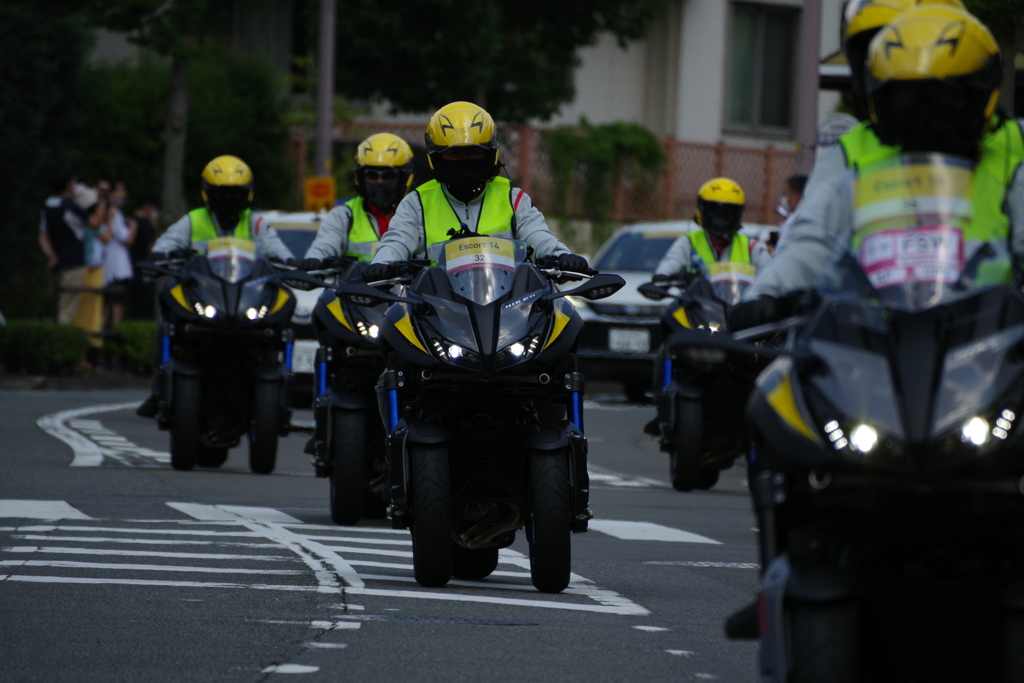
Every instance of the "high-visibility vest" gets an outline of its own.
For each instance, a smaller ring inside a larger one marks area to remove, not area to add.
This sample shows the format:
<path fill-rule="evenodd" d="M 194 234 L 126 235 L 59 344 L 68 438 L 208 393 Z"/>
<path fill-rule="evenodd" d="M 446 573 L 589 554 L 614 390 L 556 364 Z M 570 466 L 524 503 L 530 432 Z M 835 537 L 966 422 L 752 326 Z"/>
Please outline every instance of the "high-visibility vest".
<path fill-rule="evenodd" d="M 201 252 L 205 252 L 205 243 L 222 236 L 218 233 L 210 213 L 204 206 L 193 210 L 188 213 L 190 219 L 192 247 Z M 248 240 L 252 240 L 250 225 L 251 210 L 247 209 L 240 214 L 238 222 L 231 234 L 227 236 Z"/>
<path fill-rule="evenodd" d="M 692 250 L 709 266 L 717 261 L 716 257 L 705 230 L 701 229 L 687 234 Z M 738 232 L 733 237 L 730 247 L 729 262 L 751 264 L 749 237 Z"/>
<path fill-rule="evenodd" d="M 344 204 L 352 212 L 352 221 L 349 229 L 346 255 L 355 258 L 360 261 L 369 262 L 372 258 L 380 238 L 375 230 L 365 209 L 363 197 L 355 197 Z"/>
<path fill-rule="evenodd" d="M 483 200 L 476 226 L 467 226 L 477 234 L 514 239 L 515 225 L 515 216 L 511 193 L 511 183 L 507 178 L 496 177 L 485 185 Z M 445 195 L 441 185 L 434 179 L 415 189 L 422 205 L 425 245 L 429 252 L 429 246 L 450 241 L 449 230 L 458 230 L 462 222 Z"/>

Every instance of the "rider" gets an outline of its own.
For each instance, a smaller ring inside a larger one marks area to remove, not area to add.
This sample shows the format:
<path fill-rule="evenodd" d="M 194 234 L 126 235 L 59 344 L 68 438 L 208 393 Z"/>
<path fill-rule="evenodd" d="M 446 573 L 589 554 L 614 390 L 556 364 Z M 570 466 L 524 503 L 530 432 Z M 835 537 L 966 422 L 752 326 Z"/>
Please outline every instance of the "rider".
<path fill-rule="evenodd" d="M 405 141 L 393 134 L 379 133 L 367 138 L 359 144 L 355 161 L 355 183 L 358 196 L 335 208 L 324 218 L 316 237 L 298 266 L 305 270 L 315 270 L 322 267 L 321 259 L 347 255 L 362 261 L 370 261 L 380 239 L 387 231 L 398 204 L 413 186 L 413 151 Z"/>
<path fill-rule="evenodd" d="M 783 318 L 790 312 L 787 294 L 811 289 L 821 273 L 828 267 L 839 245 L 849 245 L 853 237 L 852 188 L 860 167 L 908 152 L 936 152 L 966 157 L 976 164 L 971 182 L 974 216 L 965 238 L 972 241 L 972 232 L 1006 241 L 1015 254 L 1024 256 L 1024 121 L 1004 118 L 996 114 L 1000 81 L 1000 57 L 997 44 L 986 27 L 966 11 L 932 5 L 918 7 L 901 14 L 870 43 L 868 66 L 868 102 L 871 113 L 871 125 L 855 129 L 840 138 L 840 146 L 818 161 L 786 239 L 746 293 L 746 302 L 732 311 L 730 324 L 735 330 Z"/>
<path fill-rule="evenodd" d="M 740 232 L 745 204 L 745 195 L 740 185 L 731 179 L 721 177 L 708 180 L 698 191 L 695 221 L 699 228 L 679 237 L 658 264 L 652 280 L 656 282 L 668 280 L 681 273 L 698 272 L 717 262 L 728 262 L 752 265 L 756 270 L 771 258 L 766 247 L 761 241 L 751 240 Z"/>
<path fill-rule="evenodd" d="M 202 195 L 205 206 L 192 210 L 168 228 L 157 240 L 150 255 L 150 260 L 161 260 L 171 251 L 190 248 L 203 251 L 206 241 L 220 237 L 235 237 L 256 242 L 263 256 L 284 262 L 294 256 L 271 227 L 262 225 L 262 218 L 253 217 L 250 208 L 254 195 L 252 170 L 239 157 L 224 155 L 211 160 L 202 171 Z"/>
<path fill-rule="evenodd" d="M 202 195 L 205 206 L 191 211 L 169 227 L 154 244 L 148 258 L 154 261 L 166 259 L 170 251 L 192 248 L 201 252 L 205 250 L 205 243 L 212 239 L 231 236 L 254 241 L 260 248 L 263 256 L 285 262 L 294 256 L 270 226 L 261 226 L 262 218 L 253 218 L 249 207 L 253 198 L 253 175 L 247 164 L 236 156 L 224 155 L 211 160 L 202 172 Z M 140 417 L 155 417 L 158 410 L 158 390 L 160 343 L 158 339 L 154 355 L 151 395 L 135 411 Z"/>
<path fill-rule="evenodd" d="M 550 232 L 542 215 L 523 190 L 513 187 L 509 180 L 498 176 L 500 165 L 496 126 L 492 118 L 483 108 L 468 102 L 454 102 L 441 108 L 431 117 L 426 130 L 426 145 L 429 163 L 436 178 L 418 187 L 400 202 L 370 264 L 362 274 L 367 282 L 387 279 L 393 275 L 392 262 L 435 257 L 438 244 L 448 241 L 461 226 L 476 234 L 514 238 L 533 246 L 535 259 L 556 255 L 559 269 L 574 272 L 587 271 L 588 265 L 585 258 L 575 255 Z"/>

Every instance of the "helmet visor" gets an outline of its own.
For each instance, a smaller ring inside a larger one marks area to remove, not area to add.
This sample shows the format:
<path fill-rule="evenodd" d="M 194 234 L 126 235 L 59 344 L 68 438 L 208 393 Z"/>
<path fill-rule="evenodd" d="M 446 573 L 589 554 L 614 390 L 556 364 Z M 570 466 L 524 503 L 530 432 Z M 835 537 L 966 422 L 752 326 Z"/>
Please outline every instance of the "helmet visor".
<path fill-rule="evenodd" d="M 248 207 L 251 188 L 244 186 L 207 186 L 206 193 L 209 209 L 219 217 L 232 215 L 236 216 Z"/>
<path fill-rule="evenodd" d="M 701 201 L 700 203 L 701 221 L 701 226 L 711 234 L 726 237 L 734 234 L 739 231 L 742 226 L 742 217 L 745 205 L 720 202 Z"/>

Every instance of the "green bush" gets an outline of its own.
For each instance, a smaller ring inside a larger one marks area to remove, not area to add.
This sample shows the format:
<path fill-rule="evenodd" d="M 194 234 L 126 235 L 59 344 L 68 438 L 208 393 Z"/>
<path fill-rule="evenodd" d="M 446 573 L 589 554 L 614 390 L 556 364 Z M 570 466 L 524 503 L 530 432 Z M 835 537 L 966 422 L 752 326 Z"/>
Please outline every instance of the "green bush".
<path fill-rule="evenodd" d="M 72 374 L 89 346 L 88 333 L 79 328 L 40 320 L 17 320 L 8 322 L 6 328 L 0 328 L 0 347 L 3 351 L 3 362 L 9 372 L 52 375 Z"/>
<path fill-rule="evenodd" d="M 157 321 L 145 320 L 126 320 L 116 327 L 118 335 L 113 337 L 111 343 L 112 350 L 119 356 L 126 370 L 140 374 L 149 374 L 152 368 L 153 354 L 158 325 Z"/>

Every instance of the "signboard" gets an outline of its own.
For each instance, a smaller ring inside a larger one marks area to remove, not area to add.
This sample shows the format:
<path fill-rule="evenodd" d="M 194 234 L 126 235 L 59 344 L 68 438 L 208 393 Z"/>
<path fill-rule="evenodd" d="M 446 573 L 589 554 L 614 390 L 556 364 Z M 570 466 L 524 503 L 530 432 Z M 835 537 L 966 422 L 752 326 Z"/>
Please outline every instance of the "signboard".
<path fill-rule="evenodd" d="M 336 201 L 336 191 L 335 180 L 333 176 L 317 176 L 304 178 L 304 210 L 318 212 L 322 210 L 329 211 L 334 208 Z"/>

